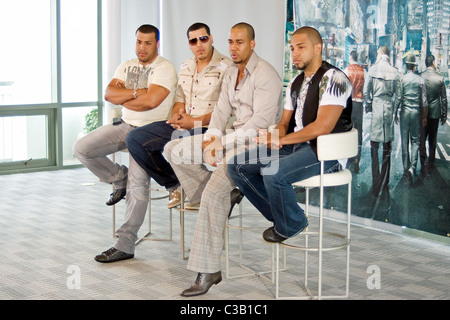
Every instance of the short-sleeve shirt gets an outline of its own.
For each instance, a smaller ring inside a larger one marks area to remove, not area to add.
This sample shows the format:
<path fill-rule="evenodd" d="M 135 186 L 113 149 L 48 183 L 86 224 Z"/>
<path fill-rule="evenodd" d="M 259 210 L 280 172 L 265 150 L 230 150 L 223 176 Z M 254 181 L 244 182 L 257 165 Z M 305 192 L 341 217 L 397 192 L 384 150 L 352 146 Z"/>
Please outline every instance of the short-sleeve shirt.
<path fill-rule="evenodd" d="M 171 62 L 158 55 L 152 63 L 146 66 L 142 66 L 137 58 L 129 60 L 121 64 L 117 69 L 114 78 L 124 81 L 126 89 L 141 89 L 148 88 L 152 84 L 156 84 L 171 91 L 164 101 L 157 107 L 153 109 L 144 111 L 133 111 L 123 107 L 122 114 L 122 119 L 127 123 L 134 126 L 142 126 L 153 122 L 166 120 L 169 118 L 173 104 L 177 81 L 177 76 L 175 68 Z"/>
<path fill-rule="evenodd" d="M 323 76 L 319 84 L 320 91 L 319 92 L 319 107 L 325 105 L 338 105 L 346 108 L 348 98 L 350 97 L 352 90 L 351 83 L 342 71 L 332 68 L 327 71 Z M 297 100 L 297 107 L 295 115 L 296 126 L 294 130 L 295 133 L 303 128 L 303 108 L 308 89 L 314 74 L 309 77 L 305 77 L 300 90 Z M 291 97 L 291 87 L 295 77 L 289 85 L 286 91 L 286 96 L 284 108 L 286 110 L 294 110 Z M 333 90 L 337 86 L 345 88 L 345 90 Z"/>

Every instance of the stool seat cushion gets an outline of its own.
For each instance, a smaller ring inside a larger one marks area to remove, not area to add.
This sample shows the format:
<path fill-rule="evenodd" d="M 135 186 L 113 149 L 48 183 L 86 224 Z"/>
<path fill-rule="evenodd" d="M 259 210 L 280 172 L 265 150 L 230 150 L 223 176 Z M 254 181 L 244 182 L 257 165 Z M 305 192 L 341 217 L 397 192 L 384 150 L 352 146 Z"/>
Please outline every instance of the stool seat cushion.
<path fill-rule="evenodd" d="M 349 169 L 345 169 L 340 171 L 332 173 L 324 174 L 324 187 L 344 185 L 350 183 L 352 179 L 352 174 Z M 302 187 L 311 188 L 320 186 L 320 175 L 316 175 L 316 176 L 293 183 L 292 185 Z"/>

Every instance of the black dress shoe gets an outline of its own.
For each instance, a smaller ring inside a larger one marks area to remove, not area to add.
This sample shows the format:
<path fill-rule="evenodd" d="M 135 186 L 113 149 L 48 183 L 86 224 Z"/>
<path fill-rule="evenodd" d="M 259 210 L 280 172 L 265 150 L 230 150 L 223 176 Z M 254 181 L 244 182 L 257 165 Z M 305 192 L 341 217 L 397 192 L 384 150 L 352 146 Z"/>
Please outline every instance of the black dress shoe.
<path fill-rule="evenodd" d="M 221 282 L 222 278 L 221 271 L 214 273 L 198 273 L 197 279 L 192 286 L 185 290 L 181 292 L 181 296 L 190 297 L 205 294 L 209 290 L 212 285 L 216 285 Z"/>
<path fill-rule="evenodd" d="M 129 254 L 118 250 L 112 247 L 106 251 L 103 252 L 95 257 L 94 259 L 99 262 L 105 263 L 114 262 L 122 260 L 130 259 L 134 257 L 134 254 Z"/>
<path fill-rule="evenodd" d="M 278 243 L 282 242 L 287 239 L 287 238 L 280 235 L 275 231 L 274 227 L 270 227 L 263 232 L 263 239 L 268 242 L 273 243 Z"/>
<path fill-rule="evenodd" d="M 244 195 L 239 189 L 235 188 L 235 189 L 231 191 L 230 198 L 231 206 L 228 217 L 229 216 L 230 216 L 235 205 L 240 203 L 242 200 L 244 196 Z"/>
<path fill-rule="evenodd" d="M 106 203 L 106 205 L 110 206 L 115 204 L 117 203 L 125 197 L 126 193 L 126 188 L 121 188 L 123 189 L 116 189 L 112 194 L 111 192 L 110 197 Z"/>

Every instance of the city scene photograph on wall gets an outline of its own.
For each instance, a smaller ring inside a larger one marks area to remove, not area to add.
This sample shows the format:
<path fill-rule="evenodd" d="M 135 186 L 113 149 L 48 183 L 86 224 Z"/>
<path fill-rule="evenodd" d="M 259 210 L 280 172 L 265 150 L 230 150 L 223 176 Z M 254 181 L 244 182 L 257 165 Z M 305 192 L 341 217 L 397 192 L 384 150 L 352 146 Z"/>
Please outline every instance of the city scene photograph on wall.
<path fill-rule="evenodd" d="M 447 112 L 450 89 L 449 83 L 450 51 L 450 0 L 287 0 L 284 87 L 299 73 L 293 66 L 290 56 L 290 40 L 293 32 L 301 26 L 311 26 L 319 31 L 323 39 L 323 60 L 345 71 L 353 85 L 353 99 L 352 122 L 359 132 L 360 151 L 357 157 L 349 160 L 347 166 L 353 172 L 352 193 L 352 215 L 388 223 L 429 234 L 450 237 L 450 194 L 449 190 L 450 136 L 450 123 Z M 324 200 L 327 208 L 346 212 L 346 190 L 335 186 L 333 192 L 325 192 Z M 318 201 L 318 190 L 314 190 L 311 195 L 312 202 Z M 298 191 L 298 198 L 304 197 L 304 193 Z"/>

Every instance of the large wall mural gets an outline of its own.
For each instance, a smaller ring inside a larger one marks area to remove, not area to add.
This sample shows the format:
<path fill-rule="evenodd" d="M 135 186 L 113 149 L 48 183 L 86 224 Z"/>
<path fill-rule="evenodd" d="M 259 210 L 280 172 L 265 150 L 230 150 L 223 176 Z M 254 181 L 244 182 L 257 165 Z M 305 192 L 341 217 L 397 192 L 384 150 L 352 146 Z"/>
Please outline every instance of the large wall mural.
<path fill-rule="evenodd" d="M 389 63 L 396 68 L 403 80 L 407 70 L 406 57 L 413 55 L 417 64 L 415 73 L 420 74 L 426 70 L 425 60 L 427 56 L 434 55 L 436 69 L 445 79 L 447 98 L 450 98 L 449 76 L 450 0 L 287 0 L 287 11 L 285 67 L 285 86 L 298 72 L 292 68 L 289 46 L 292 32 L 302 26 L 311 26 L 319 30 L 324 40 L 323 59 L 344 70 L 349 66 L 351 52 L 355 51 L 357 55 L 357 63 L 365 69 L 366 73 L 377 62 L 377 51 L 380 46 L 386 46 L 390 51 Z M 406 174 L 402 160 L 402 139 L 407 139 L 401 134 L 400 124 L 394 123 L 394 137 L 391 145 L 390 160 L 389 183 L 378 192 L 374 191 L 372 166 L 377 158 L 371 152 L 371 122 L 376 120 L 366 101 L 363 101 L 361 152 L 359 163 L 349 160 L 349 168 L 353 171 L 352 214 L 450 238 L 450 191 L 449 187 L 450 165 L 450 121 L 448 117 L 439 120 L 434 165 L 421 162 L 419 155 L 416 170 L 410 175 Z M 325 200 L 328 207 L 342 211 L 346 210 L 345 188 L 326 193 Z M 380 147 L 378 160 L 381 168 L 383 160 L 382 146 Z M 428 159 L 430 151 L 427 143 L 425 149 Z"/>

